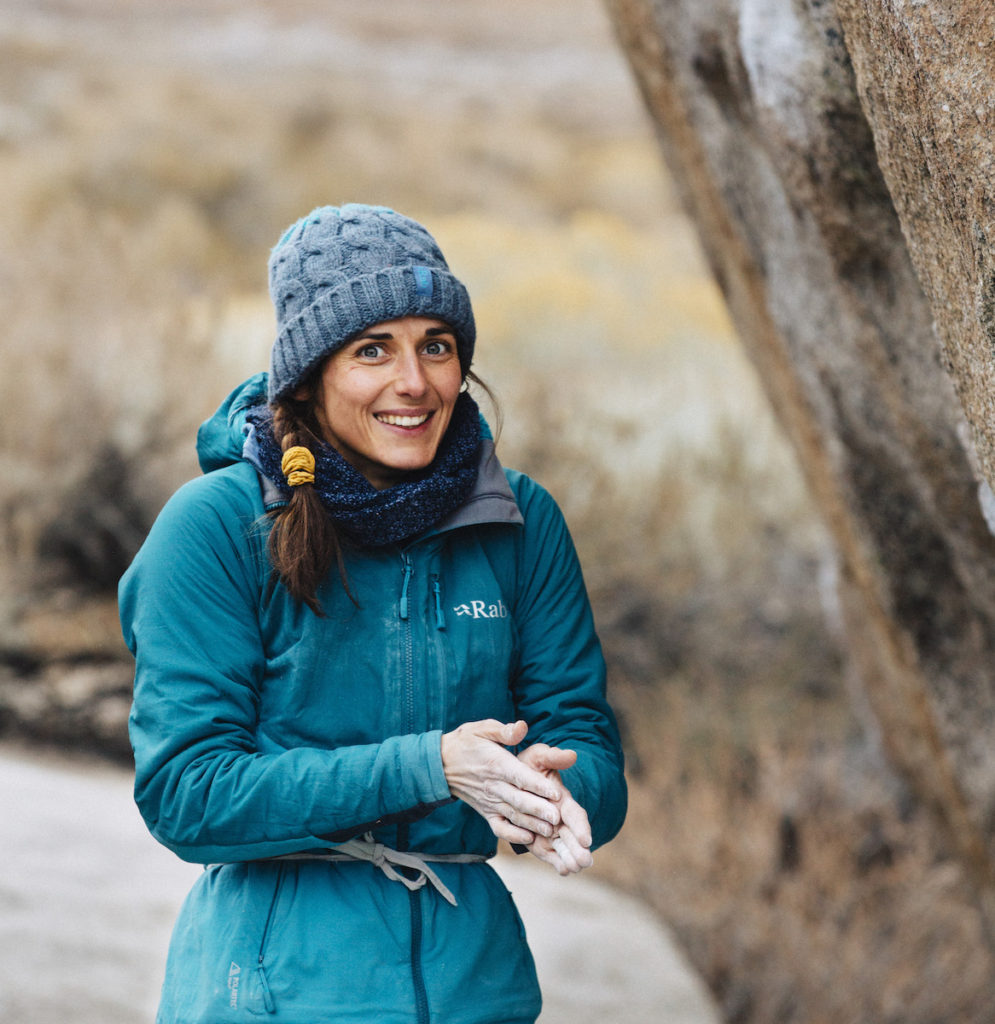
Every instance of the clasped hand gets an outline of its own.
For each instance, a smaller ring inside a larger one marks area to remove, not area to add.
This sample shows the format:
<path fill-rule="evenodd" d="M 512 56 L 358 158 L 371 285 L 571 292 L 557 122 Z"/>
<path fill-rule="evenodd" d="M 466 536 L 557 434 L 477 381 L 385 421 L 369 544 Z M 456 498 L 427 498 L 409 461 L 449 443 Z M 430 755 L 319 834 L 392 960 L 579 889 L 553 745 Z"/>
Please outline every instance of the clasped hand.
<path fill-rule="evenodd" d="M 517 757 L 505 748 L 523 742 L 528 729 L 526 722 L 502 723 L 493 719 L 465 724 L 442 737 L 442 761 L 451 793 L 470 805 L 483 816 L 496 836 L 510 843 L 525 845 L 539 859 L 551 865 L 562 875 L 578 872 L 593 863 L 590 848 L 592 840 L 587 814 L 572 796 L 558 774 L 576 761 L 576 752 L 539 744 L 529 747 Z"/>

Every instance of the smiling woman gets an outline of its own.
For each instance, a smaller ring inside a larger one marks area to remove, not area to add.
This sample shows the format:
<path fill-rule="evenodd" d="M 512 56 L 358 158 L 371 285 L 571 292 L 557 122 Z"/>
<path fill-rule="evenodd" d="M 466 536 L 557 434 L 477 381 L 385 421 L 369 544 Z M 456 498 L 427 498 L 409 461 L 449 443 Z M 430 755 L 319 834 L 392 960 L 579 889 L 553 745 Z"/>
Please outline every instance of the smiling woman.
<path fill-rule="evenodd" d="M 499 465 L 490 432 L 468 390 L 476 333 L 469 297 L 424 227 L 384 207 L 322 207 L 291 227 L 270 256 L 270 285 L 279 324 L 269 374 L 258 374 L 236 390 L 198 436 L 203 475 L 170 500 L 121 584 L 121 622 L 137 663 L 131 726 L 138 804 L 154 836 L 184 859 L 209 864 L 185 903 L 171 943 L 158 1024 L 214 1024 L 268 1018 L 293 1024 L 354 1020 L 527 1024 L 541 1009 L 535 970 L 516 908 L 487 861 L 501 838 L 565 875 L 580 871 L 621 826 L 626 798 L 618 731 L 605 697 L 604 665 L 576 555 L 558 508 L 538 484 Z"/>
<path fill-rule="evenodd" d="M 314 399 L 324 438 L 377 489 L 388 487 L 411 471 L 423 469 L 432 462 L 448 427 L 463 380 L 453 330 L 439 320 L 422 317 L 407 317 L 374 325 L 326 360 L 316 384 L 302 386 L 294 395 L 299 400 Z"/>

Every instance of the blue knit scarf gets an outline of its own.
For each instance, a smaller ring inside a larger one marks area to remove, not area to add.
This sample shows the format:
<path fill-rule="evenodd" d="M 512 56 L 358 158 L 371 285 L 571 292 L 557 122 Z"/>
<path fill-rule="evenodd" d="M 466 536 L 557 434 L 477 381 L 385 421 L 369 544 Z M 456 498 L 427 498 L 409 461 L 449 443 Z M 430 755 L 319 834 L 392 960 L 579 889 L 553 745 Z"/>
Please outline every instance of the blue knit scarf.
<path fill-rule="evenodd" d="M 323 442 L 311 450 L 316 461 L 314 488 L 334 521 L 350 539 L 362 547 L 380 547 L 408 540 L 428 530 L 457 508 L 469 494 L 476 480 L 481 434 L 479 409 L 468 393 L 461 393 L 457 399 L 451 420 L 432 463 L 423 470 L 413 472 L 401 482 L 379 491 L 331 446 Z M 272 413 L 267 405 L 249 410 L 247 421 L 254 429 L 254 459 L 264 473 L 288 499 L 291 490 L 281 469 L 282 451 L 274 436 Z"/>

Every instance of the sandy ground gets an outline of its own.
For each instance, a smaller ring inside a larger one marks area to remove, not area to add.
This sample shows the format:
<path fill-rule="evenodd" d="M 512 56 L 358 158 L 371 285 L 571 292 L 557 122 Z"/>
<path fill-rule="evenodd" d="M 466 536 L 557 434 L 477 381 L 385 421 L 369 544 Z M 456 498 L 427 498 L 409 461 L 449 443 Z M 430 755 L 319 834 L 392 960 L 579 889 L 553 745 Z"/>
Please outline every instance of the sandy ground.
<path fill-rule="evenodd" d="M 129 775 L 106 766 L 6 747 L 0 751 L 0 1019 L 7 1024 L 135 1024 L 153 1019 L 171 921 L 198 867 L 181 862 L 150 838 L 131 801 Z M 628 1022 L 635 1024 L 715 1024 L 718 1020 L 700 983 L 676 949 L 667 931 L 639 905 L 587 876 L 562 880 L 537 863 L 507 856 L 499 858 L 498 867 L 521 907 L 547 1001 L 541 1024 Z"/>

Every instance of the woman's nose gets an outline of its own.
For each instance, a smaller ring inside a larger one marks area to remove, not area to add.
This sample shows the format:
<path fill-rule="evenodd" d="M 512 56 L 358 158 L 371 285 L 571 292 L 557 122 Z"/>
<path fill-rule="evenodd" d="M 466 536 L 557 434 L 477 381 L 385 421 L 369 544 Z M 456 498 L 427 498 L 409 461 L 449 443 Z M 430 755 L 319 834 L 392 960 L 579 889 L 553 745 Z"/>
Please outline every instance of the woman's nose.
<path fill-rule="evenodd" d="M 417 397 L 423 396 L 427 389 L 427 380 L 424 369 L 417 355 L 407 355 L 399 362 L 397 378 L 395 384 L 398 393 L 402 395 Z"/>

